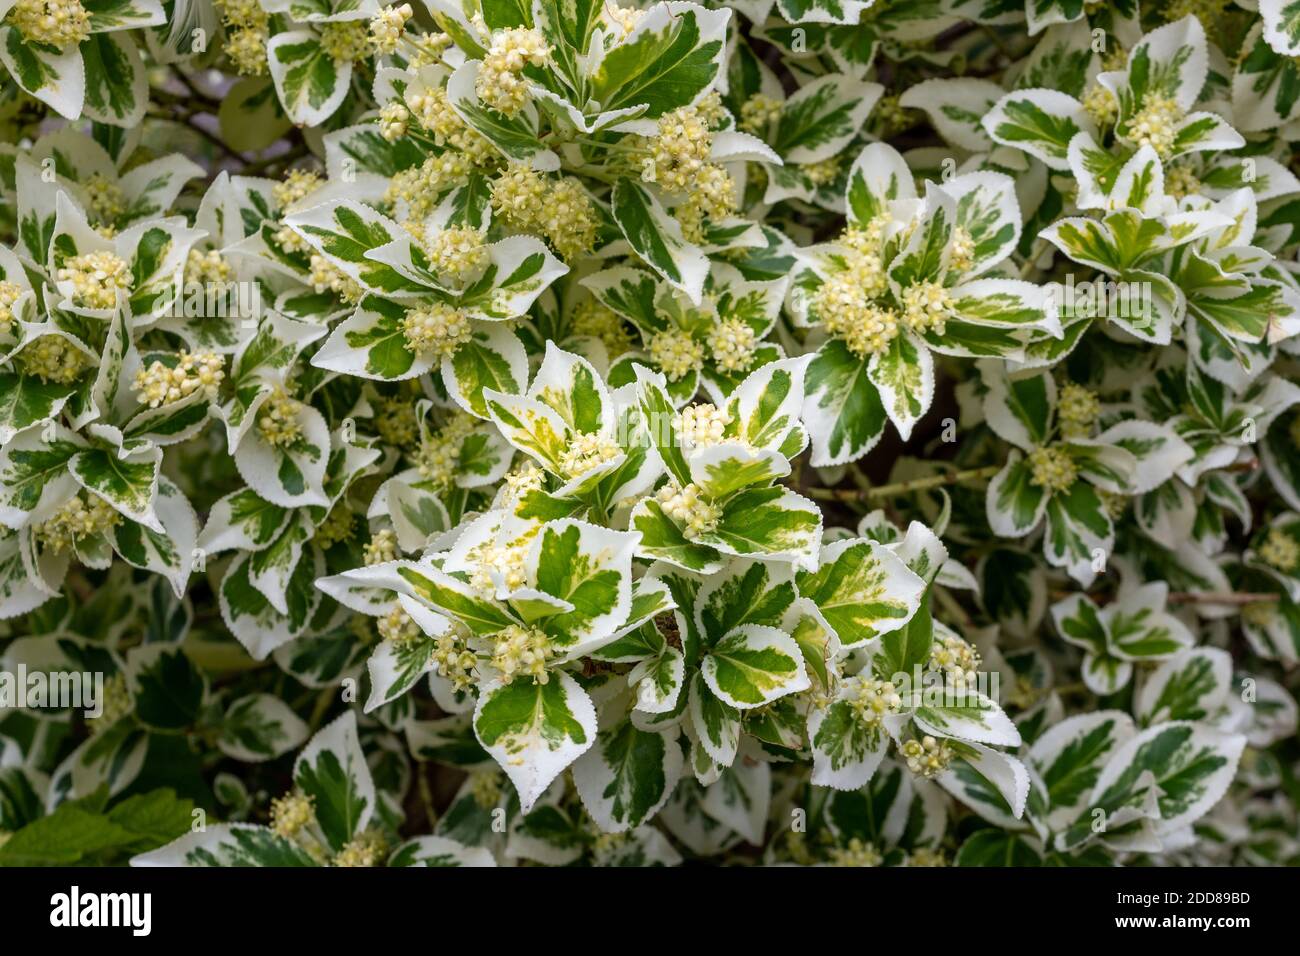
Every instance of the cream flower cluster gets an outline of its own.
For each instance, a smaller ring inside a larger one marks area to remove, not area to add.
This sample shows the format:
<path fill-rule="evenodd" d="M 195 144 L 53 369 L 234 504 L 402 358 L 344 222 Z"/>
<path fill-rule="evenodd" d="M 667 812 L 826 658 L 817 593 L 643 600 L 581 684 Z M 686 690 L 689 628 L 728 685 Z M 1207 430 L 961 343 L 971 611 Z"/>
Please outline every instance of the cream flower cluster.
<path fill-rule="evenodd" d="M 741 372 L 748 370 L 753 364 L 758 344 L 758 338 L 752 326 L 740 319 L 728 319 L 717 322 L 706 335 L 706 343 L 719 369 L 724 371 Z"/>
<path fill-rule="evenodd" d="M 538 683 L 545 684 L 550 679 L 545 667 L 556 652 L 549 637 L 539 628 L 513 624 L 492 636 L 493 648 L 491 666 L 500 673 L 503 683 L 510 683 L 520 677 L 531 677 Z"/>
<path fill-rule="evenodd" d="M 396 532 L 391 529 L 384 528 L 374 533 L 364 549 L 364 560 L 367 567 L 396 560 L 400 555 Z"/>
<path fill-rule="evenodd" d="M 722 517 L 722 508 L 704 497 L 699 488 L 692 482 L 681 488 L 670 482 L 658 491 L 657 499 L 663 511 L 680 526 L 684 537 L 688 540 L 693 540 L 699 536 L 716 530 Z"/>
<path fill-rule="evenodd" d="M 604 344 L 608 356 L 611 360 L 631 350 L 634 344 L 634 339 L 626 324 L 618 314 L 592 297 L 580 303 L 574 310 L 571 322 L 572 334 L 580 336 L 587 336 L 598 339 Z"/>
<path fill-rule="evenodd" d="M 273 832 L 285 839 L 293 839 L 316 823 L 314 799 L 310 796 L 296 790 L 272 800 L 270 826 Z"/>
<path fill-rule="evenodd" d="M 683 445 L 687 449 L 715 445 L 723 441 L 725 429 L 732 421 L 730 414 L 724 409 L 716 408 L 712 403 L 697 403 L 685 407 L 674 417 L 673 426 Z"/>
<path fill-rule="evenodd" d="M 134 384 L 138 401 L 152 408 L 174 403 L 201 389 L 209 399 L 215 398 L 224 376 L 225 357 L 212 351 L 193 353 L 183 350 L 177 355 L 175 365 L 169 365 L 160 360 L 153 361 L 150 366 L 137 372 Z"/>
<path fill-rule="evenodd" d="M 453 628 L 436 637 L 430 657 L 440 675 L 451 683 L 456 690 L 465 691 L 474 685 L 474 675 L 478 662 L 477 657 L 466 645 L 462 634 Z"/>
<path fill-rule="evenodd" d="M 450 488 L 455 479 L 464 440 L 476 425 L 476 420 L 470 416 L 462 413 L 455 416 L 436 432 L 424 437 L 413 457 L 413 462 L 423 481 L 437 489 Z"/>
<path fill-rule="evenodd" d="M 471 324 L 464 312 L 447 303 L 436 302 L 426 306 L 408 310 L 400 321 L 406 347 L 417 355 L 439 357 L 450 356 L 473 335 Z"/>
<path fill-rule="evenodd" d="M 738 125 L 741 130 L 757 135 L 763 135 L 772 124 L 778 121 L 784 109 L 784 100 L 757 93 L 750 96 L 741 106 L 741 111 Z"/>
<path fill-rule="evenodd" d="M 497 587 L 495 578 L 499 577 L 506 591 L 513 591 L 525 586 L 528 581 L 527 562 L 532 541 L 532 535 L 525 535 L 502 546 L 492 541 L 486 541 L 470 549 L 466 559 L 474 565 L 470 575 L 470 584 L 483 595 L 492 595 Z"/>
<path fill-rule="evenodd" d="M 705 355 L 704 344 L 693 337 L 690 333 L 678 328 L 670 328 L 654 333 L 648 344 L 648 350 L 651 358 L 669 381 L 679 381 L 691 373 L 703 368 Z"/>
<path fill-rule="evenodd" d="M 405 33 L 406 24 L 414 14 L 410 3 L 404 3 L 399 6 L 390 6 L 382 9 L 369 21 L 369 37 L 371 45 L 376 53 L 386 55 L 394 53 Z"/>
<path fill-rule="evenodd" d="M 560 463 L 560 469 L 565 476 L 571 479 L 578 478 L 612 461 L 622 454 L 622 449 L 613 438 L 598 432 L 587 433 L 579 432 L 571 436 Z"/>
<path fill-rule="evenodd" d="M 322 51 L 337 62 L 344 63 L 364 58 L 369 54 L 371 47 L 367 25 L 363 22 L 354 20 L 321 24 L 320 43 Z"/>
<path fill-rule="evenodd" d="M 224 50 L 239 74 L 247 76 L 259 76 L 268 72 L 266 45 L 269 39 L 269 17 L 257 0 L 215 0 L 227 30 L 227 35 Z"/>
<path fill-rule="evenodd" d="M 832 848 L 828 853 L 828 864 L 835 867 L 869 868 L 877 867 L 882 864 L 884 857 L 874 843 L 864 841 L 857 837 L 851 837 L 844 846 Z"/>
<path fill-rule="evenodd" d="M 937 740 L 933 736 L 925 735 L 919 740 L 914 739 L 906 741 L 899 750 L 909 770 L 916 774 L 927 778 L 936 776 L 946 770 L 956 755 L 947 740 Z"/>
<path fill-rule="evenodd" d="M 4 331 L 6 327 L 12 323 L 16 317 L 13 310 L 24 293 L 23 288 L 16 283 L 8 280 L 0 280 L 0 332 Z"/>
<path fill-rule="evenodd" d="M 709 93 L 697 104 L 669 112 L 658 120 L 657 133 L 647 144 L 648 155 L 642 163 L 641 178 L 656 185 L 667 193 L 682 198 L 673 211 L 687 238 L 696 241 L 702 238 L 704 220 L 721 220 L 735 211 L 735 184 L 726 169 L 710 161 L 713 137 L 711 129 L 721 123 L 726 115 L 717 93 Z"/>
<path fill-rule="evenodd" d="M 1100 415 L 1101 405 L 1098 395 L 1085 387 L 1073 382 L 1067 382 L 1061 388 L 1058 405 L 1058 418 L 1063 436 L 1073 438 L 1086 436 Z"/>
<path fill-rule="evenodd" d="M 394 206 L 403 203 L 407 206 L 406 218 L 418 220 L 427 217 L 436 207 L 438 197 L 449 188 L 463 181 L 475 168 L 474 160 L 467 152 L 450 150 L 428 158 L 419 166 L 404 170 L 393 176 L 385 194 L 385 202 Z"/>
<path fill-rule="evenodd" d="M 67 385 L 77 381 L 90 366 L 90 360 L 85 353 L 65 337 L 57 335 L 45 335 L 25 347 L 18 355 L 18 360 L 26 374 L 38 377 L 44 381 Z"/>
<path fill-rule="evenodd" d="M 862 674 L 845 679 L 842 694 L 857 721 L 869 728 L 879 728 L 887 715 L 899 712 L 902 707 L 902 699 L 892 682 L 874 679 Z"/>
<path fill-rule="evenodd" d="M 57 271 L 58 281 L 72 284 L 71 301 L 79 307 L 101 310 L 113 308 L 116 304 L 117 291 L 130 291 L 132 279 L 129 264 L 110 250 L 74 255 L 66 259 Z"/>
<path fill-rule="evenodd" d="M 462 159 L 466 169 L 496 160 L 495 148 L 480 134 L 466 125 L 464 121 L 452 106 L 445 87 L 428 87 L 409 94 L 405 103 L 411 115 L 422 128 L 429 132 L 438 146 L 450 147 L 454 151 L 466 154 Z"/>
<path fill-rule="evenodd" d="M 207 285 L 224 286 L 233 280 L 235 273 L 229 261 L 217 250 L 202 251 L 196 248 L 191 248 L 188 254 L 184 272 L 185 283 Z"/>
<path fill-rule="evenodd" d="M 969 643 L 954 635 L 936 635 L 932 645 L 927 665 L 928 669 L 942 672 L 948 685 L 960 688 L 974 686 L 977 679 L 981 658 L 977 650 Z"/>
<path fill-rule="evenodd" d="M 527 66 L 541 67 L 549 60 L 551 48 L 538 30 L 520 27 L 501 30 L 495 34 L 480 67 L 476 84 L 476 91 L 480 100 L 487 106 L 509 116 L 517 116 L 529 99 L 528 82 L 522 73 Z"/>
<path fill-rule="evenodd" d="M 480 275 L 490 259 L 489 251 L 479 230 L 469 227 L 451 226 L 437 231 L 432 237 L 426 237 L 420 245 L 428 256 L 432 267 L 441 276 L 458 285 L 462 285 Z"/>
<path fill-rule="evenodd" d="M 122 515 L 103 499 L 89 494 L 83 496 L 79 494 L 69 499 L 37 528 L 37 535 L 51 551 L 58 553 L 71 550 L 76 544 L 109 531 L 121 523 Z"/>
<path fill-rule="evenodd" d="M 1063 492 L 1072 487 L 1078 476 L 1078 466 L 1072 457 L 1062 449 L 1052 446 L 1041 446 L 1034 449 L 1029 455 L 1032 483 L 1053 492 Z"/>
<path fill-rule="evenodd" d="M 7 23 L 17 29 L 28 41 L 54 47 L 61 51 L 77 46 L 91 34 L 91 17 L 80 0 L 16 0 L 9 12 Z"/>
<path fill-rule="evenodd" d="M 952 311 L 953 299 L 949 290 L 937 282 L 927 281 L 910 286 L 903 290 L 902 303 L 902 319 L 912 331 L 919 333 L 932 332 L 940 336 L 944 333 L 947 319 Z"/>
<path fill-rule="evenodd" d="M 1258 549 L 1257 554 L 1261 561 L 1282 572 L 1295 571 L 1300 564 L 1300 543 L 1283 529 L 1274 526 L 1269 531 L 1264 541 Z"/>
<path fill-rule="evenodd" d="M 353 304 L 360 302 L 364 295 L 364 289 L 353 279 L 344 272 L 331 260 L 314 252 L 309 259 L 310 271 L 308 282 L 317 293 L 331 292 L 337 295 L 346 303 Z"/>
<path fill-rule="evenodd" d="M 396 604 L 385 613 L 376 619 L 376 629 L 381 639 L 397 645 L 405 645 L 413 643 L 424 638 L 424 632 L 420 626 L 406 611 L 400 604 Z"/>
<path fill-rule="evenodd" d="M 269 444 L 278 448 L 287 448 L 293 446 L 302 438 L 303 431 L 298 418 L 304 407 L 303 403 L 289 395 L 283 387 L 277 386 L 258 409 L 257 416 L 257 427 L 260 435 Z"/>
<path fill-rule="evenodd" d="M 118 183 L 97 173 L 90 176 L 84 185 L 90 213 L 99 222 L 112 222 L 127 211 L 127 200 L 125 192 Z"/>
<path fill-rule="evenodd" d="M 1127 125 L 1125 139 L 1137 146 L 1151 146 L 1162 160 L 1170 156 L 1177 137 L 1178 127 L 1186 113 L 1172 97 L 1153 91 L 1144 96 L 1140 108 Z"/>
<path fill-rule="evenodd" d="M 518 230 L 542 233 L 561 257 L 570 261 L 587 252 L 594 246 L 598 224 L 596 212 L 591 200 L 577 180 L 567 177 L 557 180 L 546 177 L 523 164 L 511 164 L 505 172 L 491 183 L 492 209 Z"/>

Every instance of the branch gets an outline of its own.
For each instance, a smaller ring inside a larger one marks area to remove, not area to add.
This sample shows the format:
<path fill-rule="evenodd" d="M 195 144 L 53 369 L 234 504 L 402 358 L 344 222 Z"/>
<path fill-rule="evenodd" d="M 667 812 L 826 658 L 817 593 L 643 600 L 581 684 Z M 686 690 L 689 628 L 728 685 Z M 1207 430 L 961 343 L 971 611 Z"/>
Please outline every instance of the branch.
<path fill-rule="evenodd" d="M 970 481 L 980 480 L 993 477 L 1002 469 L 1003 465 L 990 465 L 979 468 L 953 472 L 863 489 L 832 489 L 816 488 L 806 489 L 806 493 L 816 499 L 846 501 L 874 500 Z"/>

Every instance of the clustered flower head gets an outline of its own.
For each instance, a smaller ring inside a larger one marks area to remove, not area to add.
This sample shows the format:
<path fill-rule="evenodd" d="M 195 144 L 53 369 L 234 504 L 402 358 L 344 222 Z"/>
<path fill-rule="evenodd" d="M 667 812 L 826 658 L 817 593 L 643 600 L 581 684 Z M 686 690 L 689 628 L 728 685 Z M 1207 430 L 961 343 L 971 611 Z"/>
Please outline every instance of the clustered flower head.
<path fill-rule="evenodd" d="M 539 30 L 518 27 L 501 30 L 493 36 L 490 46 L 480 68 L 476 88 L 479 97 L 488 106 L 508 116 L 514 116 L 520 112 L 529 99 L 528 80 L 523 74 L 526 66 L 540 67 L 547 61 L 551 49 Z"/>
<path fill-rule="evenodd" d="M 716 530 L 722 517 L 722 508 L 702 495 L 700 489 L 692 482 L 680 488 L 670 483 L 659 491 L 658 498 L 664 513 L 680 525 L 684 537 L 691 540 Z"/>
<path fill-rule="evenodd" d="M 78 306 L 94 309 L 110 309 L 115 306 L 119 290 L 130 291 L 132 278 L 129 264 L 115 253 L 107 250 L 70 256 L 58 270 L 57 275 L 60 282 L 70 283 L 72 287 L 71 300 Z"/>
<path fill-rule="evenodd" d="M 401 327 L 406 347 L 416 354 L 436 357 L 449 356 L 472 337 L 472 327 L 464 312 L 445 302 L 434 302 L 427 306 L 409 309 L 401 320 Z"/>
<path fill-rule="evenodd" d="M 16 0 L 6 20 L 31 42 L 51 46 L 61 51 L 78 45 L 91 34 L 90 14 L 79 0 Z"/>
<path fill-rule="evenodd" d="M 48 548 L 57 553 L 71 550 L 74 546 L 98 535 L 104 534 L 120 524 L 122 520 L 121 514 L 102 498 L 91 494 L 79 495 L 69 499 L 52 515 L 39 526 L 38 535 Z"/>
<path fill-rule="evenodd" d="M 573 259 L 590 250 L 595 240 L 597 225 L 596 214 L 590 199 L 577 181 L 571 178 L 553 180 L 524 165 L 512 163 L 491 185 L 492 208 L 516 229 L 537 232 L 545 236 L 557 253 L 565 259 Z"/>

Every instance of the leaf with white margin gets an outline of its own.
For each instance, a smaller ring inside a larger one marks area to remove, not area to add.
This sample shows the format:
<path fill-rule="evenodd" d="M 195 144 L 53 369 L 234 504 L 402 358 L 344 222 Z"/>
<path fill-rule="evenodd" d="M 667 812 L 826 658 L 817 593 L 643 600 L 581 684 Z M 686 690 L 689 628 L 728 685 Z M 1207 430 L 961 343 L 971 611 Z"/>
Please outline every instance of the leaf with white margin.
<path fill-rule="evenodd" d="M 1076 818 L 1086 799 L 1092 792 L 1103 768 L 1111 756 L 1137 732 L 1133 720 L 1127 713 L 1115 710 L 1105 710 L 1070 717 L 1051 727 L 1035 740 L 1029 752 L 1029 759 L 1039 773 L 1047 793 L 1049 810 L 1045 821 L 1050 829 L 1060 829 Z"/>
<path fill-rule="evenodd" d="M 735 708 L 746 709 L 761 706 L 788 694 L 804 690 L 810 686 L 801 653 L 796 642 L 788 634 L 773 627 L 751 624 L 745 624 L 729 632 L 711 648 L 701 663 L 701 673 L 708 686 L 719 699 Z"/>
<path fill-rule="evenodd" d="M 264 499 L 287 508 L 329 504 L 323 485 L 331 442 L 329 427 L 323 415 L 311 405 L 301 403 L 294 417 L 302 432 L 292 444 L 275 447 L 265 440 L 258 428 L 250 429 L 235 450 L 234 457 L 236 468 L 249 487 Z"/>
<path fill-rule="evenodd" d="M 57 51 L 42 45 L 30 44 L 15 26 L 0 27 L 0 59 L 17 85 L 32 96 L 48 105 L 64 118 L 75 121 L 81 117 L 85 96 L 85 64 L 78 47 L 72 47 L 63 51 Z"/>
<path fill-rule="evenodd" d="M 462 409 L 479 418 L 488 418 L 485 395 L 488 390 L 515 395 L 522 391 L 528 376 L 527 353 L 518 335 L 503 323 L 491 322 L 473 322 L 471 339 L 462 344 L 451 357 L 442 357 L 441 370 L 448 394 Z"/>
<path fill-rule="evenodd" d="M 830 467 L 859 459 L 875 446 L 883 435 L 887 416 L 879 393 L 867 374 L 868 362 L 852 353 L 841 340 L 830 340 L 820 347 L 806 371 L 806 394 L 801 414 L 812 441 L 812 464 L 816 467 Z"/>
<path fill-rule="evenodd" d="M 899 106 L 905 109 L 917 109 L 926 113 L 937 133 L 949 144 L 975 152 L 987 152 L 993 144 L 980 121 L 1004 95 L 1004 88 L 990 81 L 966 77 L 929 79 L 910 86 L 899 99 Z"/>
<path fill-rule="evenodd" d="M 1192 449 L 1166 424 L 1136 419 L 1131 419 L 1114 425 L 1098 436 L 1097 441 L 1127 451 L 1133 458 L 1135 465 L 1132 476 L 1125 484 L 1125 492 L 1136 495 L 1147 494 L 1170 480 L 1176 471 L 1193 457 Z"/>
<path fill-rule="evenodd" d="M 309 559 L 300 561 L 291 578 L 286 593 L 287 616 L 279 614 L 263 594 L 254 587 L 250 579 L 249 554 L 238 555 L 228 568 L 219 588 L 219 605 L 223 620 L 231 632 L 256 660 L 265 659 L 271 652 L 302 634 L 319 604 L 322 594 L 313 585 L 314 580 L 324 574 L 325 564 L 323 555 L 316 549 Z"/>
<path fill-rule="evenodd" d="M 962 741 L 949 743 L 960 754 L 960 762 L 993 787 L 1006 802 L 1014 818 L 1019 819 L 1023 816 L 1030 787 L 1030 779 L 1027 769 L 1018 759 L 974 742 Z M 955 796 L 961 797 L 961 793 L 954 780 L 955 772 L 950 769 L 937 778 L 937 782 Z"/>
<path fill-rule="evenodd" d="M 713 761 L 721 766 L 730 766 L 735 759 L 741 734 L 740 716 L 738 711 L 721 700 L 710 691 L 701 675 L 697 672 L 688 691 L 688 712 L 692 729 L 699 744 Z"/>
<path fill-rule="evenodd" d="M 771 145 L 787 164 L 805 165 L 822 161 L 838 153 L 857 135 L 885 89 L 880 84 L 856 79 L 842 74 L 830 74 L 807 83 L 786 100 L 771 138 Z"/>
<path fill-rule="evenodd" d="M 1006 464 L 990 483 L 986 493 L 986 516 L 994 533 L 1002 537 L 1021 538 L 1037 527 L 1047 510 L 1049 496 L 1044 488 L 1032 482 L 1032 467 L 1018 450 L 1012 449 Z"/>
<path fill-rule="evenodd" d="M 1048 373 L 1008 376 L 1005 364 L 997 361 L 983 361 L 978 364 L 982 381 L 986 389 L 983 401 L 983 411 L 988 425 L 1003 439 L 1023 450 L 1030 451 L 1048 441 L 1054 422 L 1057 403 L 1057 387 L 1054 378 Z"/>
<path fill-rule="evenodd" d="M 419 293 L 425 290 L 385 262 L 371 257 L 369 253 L 387 247 L 406 233 L 397 223 L 370 207 L 350 199 L 335 199 L 295 212 L 285 217 L 285 223 L 349 277 L 364 288 L 384 294 Z"/>
<path fill-rule="evenodd" d="M 814 708 L 809 711 L 807 731 L 813 758 L 812 783 L 816 786 L 829 787 L 838 790 L 857 790 L 869 782 L 888 750 L 890 738 L 882 725 L 871 726 L 858 717 L 849 701 L 836 698 L 825 709 Z"/>
<path fill-rule="evenodd" d="M 482 847 L 466 846 L 447 837 L 432 835 L 426 835 L 409 840 L 398 847 L 389 858 L 387 865 L 391 867 L 496 867 L 496 862 L 490 850 Z"/>
<path fill-rule="evenodd" d="M 1051 169 L 1063 172 L 1069 170 L 1068 153 L 1070 141 L 1081 131 L 1096 136 L 1094 124 L 1078 100 L 1064 93 L 1047 89 L 1016 90 L 1003 96 L 981 121 L 984 129 L 995 142 L 1022 150 L 1045 163 Z"/>
<path fill-rule="evenodd" d="M 1016 726 L 995 701 L 976 689 L 946 688 L 941 689 L 920 688 L 913 718 L 917 725 L 928 733 L 998 746 L 1019 747 L 1022 741 Z"/>
<path fill-rule="evenodd" d="M 1043 543 L 1044 556 L 1052 566 L 1066 569 L 1070 576 L 1086 587 L 1094 580 L 1098 572 L 1095 568 L 1097 553 L 1110 554 L 1113 550 L 1115 534 L 1113 523 L 1097 492 L 1086 481 L 1077 481 L 1067 492 L 1052 495 L 1047 501 L 1046 530 Z"/>
<path fill-rule="evenodd" d="M 768 363 L 748 375 L 733 392 L 725 407 L 731 419 L 724 431 L 724 438 L 737 438 L 755 448 L 772 450 L 785 447 L 792 429 L 796 428 L 804 393 L 804 378 L 809 359 L 803 356 Z"/>
<path fill-rule="evenodd" d="M 553 341 L 548 339 L 543 360 L 526 394 L 528 398 L 537 400 L 554 411 L 571 430 L 582 433 L 607 432 L 614 427 L 614 409 L 609 390 L 594 367 L 583 357 L 560 349 Z"/>
<path fill-rule="evenodd" d="M 654 560 L 661 560 L 697 573 L 712 574 L 722 567 L 722 557 L 715 548 L 696 543 L 686 537 L 676 523 L 663 512 L 661 503 L 652 497 L 646 497 L 636 504 L 629 518 L 629 528 L 641 534 L 637 552 L 639 557 Z"/>
<path fill-rule="evenodd" d="M 624 832 L 652 819 L 667 802 L 682 775 L 684 760 L 675 732 L 640 731 L 627 718 L 598 733 L 595 745 L 575 762 L 572 769 L 574 784 L 588 812 L 604 832 Z"/>
<path fill-rule="evenodd" d="M 1166 834 L 1193 823 L 1219 801 L 1232 781 L 1246 740 L 1243 736 L 1218 732 L 1202 725 L 1183 722 L 1170 722 L 1151 727 L 1126 742 L 1106 764 L 1086 805 L 1105 809 L 1109 815 L 1137 795 L 1140 777 L 1148 773 L 1153 775 L 1160 818 L 1156 825 L 1157 834 Z"/>
<path fill-rule="evenodd" d="M 1258 7 L 1264 26 L 1264 37 L 1270 47 L 1279 54 L 1291 57 L 1300 56 L 1300 12 L 1290 0 L 1260 0 Z"/>
<path fill-rule="evenodd" d="M 154 511 L 163 529 L 159 532 L 142 523 L 126 520 L 115 525 L 110 532 L 113 548 L 122 559 L 133 566 L 164 576 L 178 599 L 183 598 L 197 552 L 198 520 L 193 508 L 181 490 L 167 478 L 159 476 L 158 492 L 154 500 Z"/>
<path fill-rule="evenodd" d="M 772 777 L 771 766 L 768 762 L 744 760 L 731 764 L 713 785 L 706 788 L 700 808 L 706 815 L 732 829 L 753 845 L 763 846 L 764 833 L 772 798 Z"/>
<path fill-rule="evenodd" d="M 79 45 L 88 81 L 83 104 L 83 116 L 104 124 L 128 129 L 137 126 L 143 118 L 149 103 L 148 83 L 145 68 L 137 45 L 129 33 L 95 32 Z"/>
<path fill-rule="evenodd" d="M 630 612 L 632 558 L 638 543 L 637 533 L 611 530 L 574 519 L 562 519 L 544 525 L 530 547 L 527 561 L 529 586 L 569 604 L 571 609 L 545 618 L 541 626 L 569 660 L 612 640 Z"/>
<path fill-rule="evenodd" d="M 1195 644 L 1195 637 L 1181 620 L 1165 610 L 1169 585 L 1163 581 L 1155 581 L 1135 588 L 1122 588 L 1117 600 L 1102 611 L 1112 652 L 1123 658 L 1134 660 L 1161 660 Z"/>
<path fill-rule="evenodd" d="M 611 198 L 611 213 L 623 235 L 639 257 L 666 281 L 686 294 L 692 303 L 699 304 L 709 268 L 708 259 L 697 246 L 685 239 L 680 225 L 664 208 L 660 202 L 641 185 L 628 179 L 621 179 L 615 185 Z"/>
<path fill-rule="evenodd" d="M 289 519 L 290 510 L 262 499 L 248 488 L 242 488 L 219 499 L 209 510 L 207 521 L 198 537 L 197 546 L 210 555 L 228 550 L 257 551 L 270 545 L 277 537 Z"/>
<path fill-rule="evenodd" d="M 602 56 L 590 58 L 588 95 L 605 112 L 645 105 L 647 118 L 654 119 L 672 110 L 697 102 L 710 89 L 722 71 L 725 58 L 726 34 L 731 10 L 708 10 L 691 2 L 654 3 L 625 38 Z"/>
<path fill-rule="evenodd" d="M 0 523 L 15 529 L 24 527 L 36 512 L 43 514 L 76 492 L 77 484 L 68 469 L 69 462 L 86 447 L 84 441 L 74 432 L 56 423 L 51 431 L 42 425 L 32 426 L 20 433 L 0 450 Z"/>
<path fill-rule="evenodd" d="M 889 213 L 891 201 L 902 199 L 915 199 L 917 195 L 913 175 L 906 162 L 896 149 L 886 143 L 872 143 L 863 148 L 850 169 L 846 195 L 847 215 L 850 225 L 864 227 L 876 218 Z"/>
<path fill-rule="evenodd" d="M 132 857 L 130 864 L 134 867 L 233 867 L 238 866 L 269 867 L 315 867 L 320 865 L 318 861 L 295 843 L 277 835 L 267 827 L 244 823 L 211 824 L 204 829 L 193 831 L 158 849 Z"/>
<path fill-rule="evenodd" d="M 816 572 L 801 571 L 797 575 L 798 592 L 815 603 L 821 616 L 845 648 L 858 646 L 905 625 L 919 608 L 925 584 L 897 555 L 879 543 L 863 539 L 848 539 L 823 546 Z"/>
<path fill-rule="evenodd" d="M 537 170 L 548 171 L 559 170 L 560 158 L 542 143 L 539 134 L 536 108 L 528 104 L 517 115 L 509 116 L 484 104 L 479 98 L 476 89 L 481 66 L 480 62 L 471 60 L 458 67 L 446 83 L 446 95 L 456 113 L 467 125 L 485 138 L 509 160 L 526 164 Z"/>
<path fill-rule="evenodd" d="M 789 560 L 807 566 L 815 564 L 822 525 L 821 511 L 813 502 L 779 485 L 765 488 L 751 488 L 737 493 L 726 501 L 719 523 L 712 530 L 698 534 L 694 541 L 737 556 Z"/>
<path fill-rule="evenodd" d="M 868 377 L 877 390 L 886 412 L 903 439 L 907 440 L 916 424 L 929 408 L 933 400 L 935 382 L 933 358 L 927 346 L 911 332 L 904 331 L 895 336 L 884 351 L 873 353 L 867 365 Z"/>
<path fill-rule="evenodd" d="M 375 785 L 360 743 L 355 712 L 349 710 L 316 733 L 295 761 L 293 777 L 296 788 L 312 800 L 316 821 L 330 848 L 336 852 L 365 828 L 376 808 Z"/>
<path fill-rule="evenodd" d="M 594 706 L 585 691 L 566 672 L 551 672 L 545 684 L 522 678 L 505 685 L 494 683 L 482 689 L 474 714 L 473 722 L 477 739 L 505 771 L 517 789 L 522 811 L 527 813 L 556 777 L 592 746 L 597 734 L 597 722 Z"/>
<path fill-rule="evenodd" d="M 1134 699 L 1134 709 L 1141 723 L 1148 725 L 1174 720 L 1205 721 L 1217 714 L 1223 707 L 1231 689 L 1232 675 L 1232 658 L 1226 651 L 1212 647 L 1190 647 L 1179 652 L 1158 666 L 1142 683 Z"/>
<path fill-rule="evenodd" d="M 221 721 L 220 734 L 215 745 L 226 755 L 241 762 L 255 763 L 273 759 L 301 745 L 308 737 L 308 725 L 286 704 L 273 694 L 255 693 L 238 698 L 227 707 Z"/>
<path fill-rule="evenodd" d="M 157 496 L 162 449 L 154 447 L 124 454 L 97 447 L 78 451 L 69 462 L 69 471 L 82 487 L 104 500 L 125 517 L 161 534 L 164 529 L 155 511 L 154 503 Z"/>
<path fill-rule="evenodd" d="M 352 61 L 336 61 L 324 51 L 319 36 L 307 30 L 280 32 L 267 43 L 266 58 L 280 103 L 294 123 L 302 127 L 319 127 L 342 105 L 348 91 L 353 69 Z"/>

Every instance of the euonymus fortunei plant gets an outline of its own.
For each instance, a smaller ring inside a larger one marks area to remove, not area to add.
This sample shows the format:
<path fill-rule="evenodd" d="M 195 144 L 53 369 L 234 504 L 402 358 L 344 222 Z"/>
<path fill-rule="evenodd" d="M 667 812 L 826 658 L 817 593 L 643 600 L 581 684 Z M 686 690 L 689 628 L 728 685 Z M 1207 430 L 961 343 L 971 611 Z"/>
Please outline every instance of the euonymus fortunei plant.
<path fill-rule="evenodd" d="M 0 0 L 0 862 L 290 866 L 671 865 L 683 862 L 864 865 L 1283 864 L 1297 857 L 1296 666 L 1300 658 L 1300 265 L 1300 19 L 1284 3 L 845 0 L 617 3 L 612 0 Z"/>

